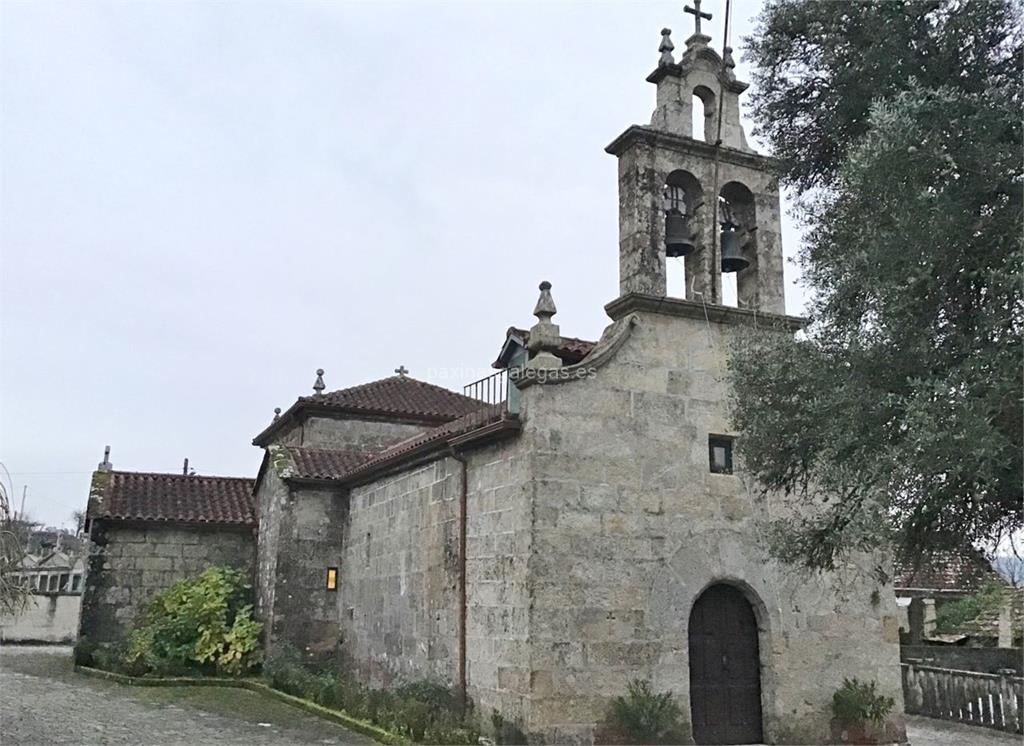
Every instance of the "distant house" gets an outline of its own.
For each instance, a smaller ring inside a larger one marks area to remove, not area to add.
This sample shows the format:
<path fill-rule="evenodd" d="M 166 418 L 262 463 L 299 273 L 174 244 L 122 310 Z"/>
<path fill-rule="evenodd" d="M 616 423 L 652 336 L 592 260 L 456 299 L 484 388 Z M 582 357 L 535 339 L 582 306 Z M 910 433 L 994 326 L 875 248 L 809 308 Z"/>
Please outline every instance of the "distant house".
<path fill-rule="evenodd" d="M 30 554 L 26 556 L 19 571 L 12 576 L 13 581 L 22 584 L 39 593 L 58 593 L 81 594 L 85 566 L 84 557 L 64 551 L 50 551 L 41 555 Z"/>
<path fill-rule="evenodd" d="M 982 637 L 981 631 L 988 628 L 983 621 L 974 627 L 943 634 L 936 631 L 937 612 L 945 604 L 976 593 L 992 583 L 1007 584 L 979 552 L 972 551 L 950 551 L 929 554 L 913 565 L 898 566 L 895 573 L 894 590 L 901 613 L 901 637 L 906 644 L 917 645 L 926 642 L 953 644 L 969 644 L 971 636 Z M 991 644 L 999 638 L 998 628 L 1000 613 L 995 610 L 992 615 L 992 641 L 977 639 L 971 644 Z M 1004 612 L 1004 625 L 1010 617 Z M 1007 633 L 1004 629 L 1004 642 Z"/>
<path fill-rule="evenodd" d="M 72 642 L 76 637 L 81 604 L 85 564 L 84 557 L 79 554 L 57 550 L 49 550 L 42 554 L 27 554 L 18 571 L 12 574 L 12 581 L 32 590 L 27 606 L 15 615 L 0 615 L 0 642 L 34 642 L 57 643 Z"/>

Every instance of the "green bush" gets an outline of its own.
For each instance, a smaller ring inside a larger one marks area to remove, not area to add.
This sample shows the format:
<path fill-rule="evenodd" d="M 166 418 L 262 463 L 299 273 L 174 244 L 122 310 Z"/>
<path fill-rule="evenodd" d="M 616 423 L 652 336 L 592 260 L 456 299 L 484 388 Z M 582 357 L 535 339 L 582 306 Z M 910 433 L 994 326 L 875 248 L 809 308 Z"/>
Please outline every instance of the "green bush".
<path fill-rule="evenodd" d="M 862 726 L 869 723 L 880 724 L 894 707 L 895 703 L 893 698 L 880 695 L 876 690 L 876 682 L 862 683 L 855 679 L 844 679 L 843 686 L 833 694 L 832 710 L 835 720 L 842 726 Z"/>
<path fill-rule="evenodd" d="M 491 719 L 495 742 L 501 746 L 516 746 L 527 744 L 528 740 L 526 734 L 514 723 L 504 718 L 500 712 L 496 710 L 492 710 Z"/>
<path fill-rule="evenodd" d="M 610 707 L 606 721 L 606 726 L 612 739 L 617 742 L 629 744 L 665 744 L 680 743 L 684 737 L 681 709 L 674 699 L 671 691 L 659 694 L 653 692 L 650 682 L 643 680 L 632 680 L 627 686 L 627 696 L 615 698 Z"/>
<path fill-rule="evenodd" d="M 294 648 L 281 644 L 268 659 L 263 668 L 263 675 L 270 685 L 279 690 L 368 721 L 388 730 L 407 736 L 418 743 L 431 744 L 476 744 L 479 737 L 477 729 L 472 726 L 471 709 L 463 710 L 456 695 L 451 689 L 432 682 L 422 681 L 409 683 L 392 690 L 371 689 L 344 673 L 312 670 L 302 663 L 301 657 Z"/>
<path fill-rule="evenodd" d="M 145 671 L 166 675 L 181 675 L 191 673 L 239 674 L 258 665 L 262 659 L 259 644 L 262 625 L 253 619 L 249 588 L 242 573 L 229 568 L 213 567 L 196 576 L 183 579 L 156 595 L 148 604 L 130 631 L 123 661 L 127 666 L 141 666 Z"/>

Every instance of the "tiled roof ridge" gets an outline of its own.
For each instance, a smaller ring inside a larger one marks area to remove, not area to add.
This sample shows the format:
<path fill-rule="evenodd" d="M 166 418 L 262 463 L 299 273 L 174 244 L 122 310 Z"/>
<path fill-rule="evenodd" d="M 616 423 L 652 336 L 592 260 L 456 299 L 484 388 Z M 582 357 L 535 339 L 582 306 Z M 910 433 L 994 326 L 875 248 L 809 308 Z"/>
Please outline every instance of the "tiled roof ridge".
<path fill-rule="evenodd" d="M 299 413 L 305 409 L 408 420 L 426 424 L 438 424 L 450 421 L 480 408 L 480 401 L 451 389 L 404 375 L 396 375 L 328 392 L 299 397 L 283 414 L 254 438 L 254 445 L 266 445 L 268 437 L 295 420 Z"/>
<path fill-rule="evenodd" d="M 498 404 L 486 404 L 477 411 L 468 413 L 456 419 L 408 438 L 385 449 L 369 460 L 350 470 L 343 478 L 349 478 L 372 470 L 376 467 L 394 460 L 419 448 L 435 442 L 466 433 L 485 426 L 498 423 L 507 418 L 507 407 L 505 403 Z"/>
<path fill-rule="evenodd" d="M 254 480 L 242 477 L 155 472 L 143 472 L 112 470 L 108 471 L 95 471 L 87 512 L 90 519 L 152 523 L 176 523 L 250 527 L 255 525 Z"/>
<path fill-rule="evenodd" d="M 476 401 L 456 391 L 440 385 L 417 379 L 407 375 L 395 375 L 331 391 L 327 391 L 321 394 L 316 394 L 298 397 L 300 401 L 320 402 L 341 395 L 350 395 L 388 384 L 413 385 L 450 395 L 462 399 Z"/>
<path fill-rule="evenodd" d="M 177 478 L 186 479 L 232 480 L 254 483 L 255 480 L 249 477 L 243 477 L 219 475 L 197 474 L 187 474 L 168 472 L 137 471 L 117 469 L 113 469 L 108 472 L 102 472 L 114 475 L 128 475 L 146 477 Z"/>

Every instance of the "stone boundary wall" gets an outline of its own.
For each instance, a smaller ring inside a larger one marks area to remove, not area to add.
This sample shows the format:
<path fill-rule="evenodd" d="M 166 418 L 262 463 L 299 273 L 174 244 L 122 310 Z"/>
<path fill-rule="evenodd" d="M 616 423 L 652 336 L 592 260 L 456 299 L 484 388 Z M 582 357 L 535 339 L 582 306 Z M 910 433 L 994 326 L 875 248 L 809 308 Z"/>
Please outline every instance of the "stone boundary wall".
<path fill-rule="evenodd" d="M 231 566 L 253 577 L 254 538 L 252 529 L 149 524 L 125 524 L 95 520 L 90 538 L 91 544 L 84 586 L 79 634 L 95 643 L 112 643 L 122 638 L 126 628 L 149 599 L 181 578 L 199 573 L 212 566 Z"/>
<path fill-rule="evenodd" d="M 903 645 L 900 650 L 901 654 L 901 661 L 905 663 L 913 659 L 924 665 L 942 668 L 985 673 L 996 673 L 1001 669 L 1014 669 L 1020 676 L 1024 670 L 1024 651 L 1020 648 L 971 648 L 955 646 L 920 645 Z"/>
<path fill-rule="evenodd" d="M 30 596 L 27 608 L 15 615 L 0 615 L 0 643 L 16 642 L 70 643 L 74 641 L 78 633 L 79 617 L 82 604 L 82 595 L 78 593 L 39 593 Z"/>

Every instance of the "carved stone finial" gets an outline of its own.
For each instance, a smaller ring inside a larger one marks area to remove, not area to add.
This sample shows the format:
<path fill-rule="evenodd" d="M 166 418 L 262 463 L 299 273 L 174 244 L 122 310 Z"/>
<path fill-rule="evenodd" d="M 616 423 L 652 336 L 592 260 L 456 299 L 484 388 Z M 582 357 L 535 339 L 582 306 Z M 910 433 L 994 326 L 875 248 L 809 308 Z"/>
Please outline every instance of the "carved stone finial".
<path fill-rule="evenodd" d="M 281 411 L 282 411 L 280 407 L 275 407 L 274 410 L 274 414 L 273 421 L 277 421 L 280 417 Z"/>
<path fill-rule="evenodd" d="M 104 454 L 103 461 L 98 464 L 97 470 L 102 471 L 112 471 L 112 464 L 110 461 L 111 446 L 107 445 L 104 450 Z"/>
<path fill-rule="evenodd" d="M 675 62 L 673 54 L 674 46 L 670 37 L 671 33 L 671 29 L 667 28 L 663 28 L 661 32 L 662 40 L 659 46 L 658 50 L 661 54 L 659 59 L 658 66 L 661 67 L 674 64 Z"/>
<path fill-rule="evenodd" d="M 541 293 L 533 312 L 542 322 L 549 321 L 557 312 L 553 299 L 550 292 L 551 287 L 551 283 L 547 281 L 542 281 L 539 286 Z"/>
<path fill-rule="evenodd" d="M 559 348 L 561 340 L 559 327 L 551 321 L 557 310 L 550 292 L 551 283 L 547 281 L 542 281 L 539 286 L 541 293 L 533 312 L 539 321 L 531 327 L 527 347 L 529 354 L 527 367 L 548 369 L 561 367 L 562 360 L 553 353 Z"/>
<path fill-rule="evenodd" d="M 398 368 L 394 369 L 394 373 L 395 373 L 400 377 L 405 377 L 409 372 L 408 368 L 407 370 L 404 365 L 400 365 Z"/>
<path fill-rule="evenodd" d="M 315 395 L 321 396 L 326 387 L 323 379 L 324 371 L 322 368 L 316 370 L 317 377 L 315 382 L 313 388 Z"/>
<path fill-rule="evenodd" d="M 731 71 L 737 66 L 732 54 L 733 48 L 729 46 L 724 47 L 723 68 L 727 71 Z"/>

